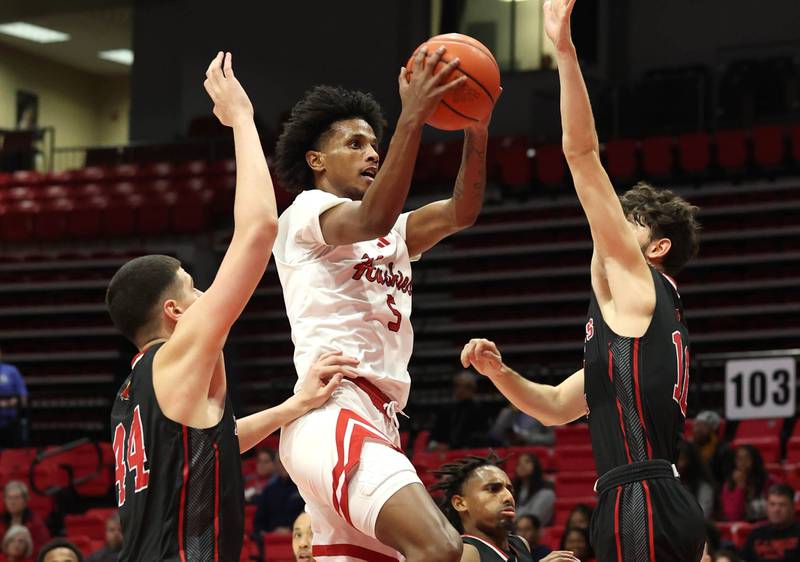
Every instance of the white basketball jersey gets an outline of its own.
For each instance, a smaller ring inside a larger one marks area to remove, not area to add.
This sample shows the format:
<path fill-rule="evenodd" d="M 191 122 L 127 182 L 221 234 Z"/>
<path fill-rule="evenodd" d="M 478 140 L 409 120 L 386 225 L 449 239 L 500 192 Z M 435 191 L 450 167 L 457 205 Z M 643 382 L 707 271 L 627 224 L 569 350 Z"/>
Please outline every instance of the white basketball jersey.
<path fill-rule="evenodd" d="M 350 200 L 319 190 L 301 192 L 279 219 L 278 235 L 273 249 L 295 345 L 294 362 L 300 382 L 314 362 L 324 352 L 338 350 L 359 360 L 358 374 L 368 379 L 403 409 L 407 401 L 410 385 L 407 369 L 413 345 L 413 332 L 410 320 L 412 295 L 410 259 L 405 241 L 408 213 L 401 215 L 386 237 L 340 246 L 327 245 L 323 239 L 319 218 L 326 210 Z"/>

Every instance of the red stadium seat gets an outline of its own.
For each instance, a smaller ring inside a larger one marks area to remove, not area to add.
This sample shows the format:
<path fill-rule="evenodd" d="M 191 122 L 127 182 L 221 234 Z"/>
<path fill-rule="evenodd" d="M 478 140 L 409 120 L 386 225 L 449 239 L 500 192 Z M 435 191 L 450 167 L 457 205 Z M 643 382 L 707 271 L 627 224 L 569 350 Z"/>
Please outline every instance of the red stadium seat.
<path fill-rule="evenodd" d="M 779 437 L 783 426 L 783 419 L 753 419 L 749 420 L 744 420 L 740 421 L 735 434 L 735 439 L 752 438 L 764 438 Z"/>
<path fill-rule="evenodd" d="M 60 199 L 69 198 L 71 194 L 71 190 L 61 185 L 51 185 L 49 186 L 42 187 L 36 195 L 38 199 Z"/>
<path fill-rule="evenodd" d="M 21 468 L 27 470 L 31 465 L 37 454 L 37 450 L 34 448 L 9 448 L 7 449 L 3 449 L 0 453 L 0 470 L 8 470 Z"/>
<path fill-rule="evenodd" d="M 30 200 L 26 200 L 8 204 L 0 207 L 0 239 L 9 242 L 21 242 L 33 239 L 35 217 L 39 210 L 39 205 Z"/>
<path fill-rule="evenodd" d="M 66 515 L 64 520 L 66 531 L 68 536 L 72 536 L 77 535 L 89 537 L 90 539 L 101 540 L 105 538 L 105 520 L 101 518 L 89 515 L 85 515 L 81 514 L 77 515 Z"/>
<path fill-rule="evenodd" d="M 171 210 L 174 205 L 175 199 L 174 195 L 166 194 L 162 196 L 155 196 L 147 197 L 133 196 L 128 199 L 129 203 L 137 208 L 137 225 L 136 229 L 139 234 L 145 236 L 156 236 L 164 234 L 169 231 Z"/>
<path fill-rule="evenodd" d="M 105 209 L 101 216 L 102 223 L 102 231 L 104 235 L 112 237 L 125 237 L 132 236 L 136 230 L 136 210 L 135 201 L 131 202 L 127 202 L 122 199 L 111 199 L 106 201 Z M 96 198 L 95 203 L 101 205 L 103 200 Z"/>
<path fill-rule="evenodd" d="M 174 171 L 176 176 L 203 176 L 209 172 L 209 166 L 207 162 L 202 160 L 192 160 L 179 165 Z"/>
<path fill-rule="evenodd" d="M 554 451 L 554 455 L 556 471 L 560 473 L 567 472 L 583 472 L 596 471 L 592 450 L 590 445 L 570 445 L 562 446 L 558 445 Z"/>
<path fill-rule="evenodd" d="M 517 446 L 509 447 L 505 452 L 504 457 L 508 457 L 505 467 L 506 472 L 510 475 L 514 474 L 519 457 L 524 453 L 532 454 L 537 457 L 542 467 L 543 471 L 550 471 L 554 468 L 553 455 L 553 450 L 551 447 L 537 446 Z"/>
<path fill-rule="evenodd" d="M 655 137 L 647 137 L 642 142 L 642 164 L 644 173 L 649 177 L 658 178 L 665 178 L 670 176 L 673 168 L 673 158 L 672 149 L 674 141 L 672 137 L 666 136 L 657 136 Z"/>
<path fill-rule="evenodd" d="M 11 184 L 21 186 L 32 186 L 41 184 L 46 176 L 38 172 L 30 170 L 19 170 L 11 173 Z"/>
<path fill-rule="evenodd" d="M 745 544 L 748 537 L 753 527 L 753 524 L 746 522 L 719 522 L 715 524 L 720 534 L 720 538 L 734 543 L 737 548 L 742 548 Z"/>
<path fill-rule="evenodd" d="M 766 168 L 771 168 L 779 166 L 783 163 L 785 155 L 785 148 L 783 136 L 783 130 L 781 126 L 772 125 L 770 126 L 760 126 L 753 129 L 754 156 L 755 162 L 760 166 Z"/>
<path fill-rule="evenodd" d="M 594 485 L 597 479 L 595 472 L 566 472 L 557 474 L 555 486 L 556 497 L 560 499 L 589 497 L 594 495 Z"/>
<path fill-rule="evenodd" d="M 93 546 L 93 540 L 89 537 L 81 535 L 68 535 L 67 539 L 80 550 L 85 557 L 91 554 L 91 550 Z"/>
<path fill-rule="evenodd" d="M 108 200 L 100 197 L 94 197 L 83 201 L 76 205 L 68 218 L 67 233 L 72 237 L 79 239 L 91 239 L 99 237 L 102 229 L 103 214 L 108 207 Z"/>
<path fill-rule="evenodd" d="M 554 187 L 562 184 L 564 180 L 566 169 L 566 165 L 562 150 L 561 145 L 544 145 L 536 148 L 536 167 L 538 180 L 543 184 L 550 187 Z"/>
<path fill-rule="evenodd" d="M 67 231 L 67 227 L 68 219 L 74 208 L 73 203 L 67 199 L 56 199 L 51 201 L 43 201 L 40 206 L 40 210 L 35 218 L 34 229 L 35 237 L 40 240 L 47 241 L 54 241 L 63 239 Z"/>
<path fill-rule="evenodd" d="M 111 177 L 119 181 L 126 181 L 139 179 L 144 177 L 144 173 L 141 167 L 137 164 L 120 164 L 112 167 L 109 171 Z"/>
<path fill-rule="evenodd" d="M 145 167 L 142 173 L 143 176 L 157 179 L 162 178 L 169 178 L 177 175 L 177 169 L 171 162 L 157 162 L 149 164 Z"/>
<path fill-rule="evenodd" d="M 541 544 L 543 544 L 553 550 L 557 550 L 559 549 L 562 537 L 565 531 L 564 525 L 555 525 L 557 526 L 546 527 L 542 527 L 539 540 Z"/>
<path fill-rule="evenodd" d="M 507 136 L 490 139 L 489 150 L 487 157 L 487 167 L 490 173 L 499 180 L 502 185 L 513 187 L 527 186 L 532 178 L 533 167 L 532 150 L 526 137 L 518 136 Z"/>
<path fill-rule="evenodd" d="M 715 132 L 715 137 L 717 148 L 717 157 L 718 163 L 724 170 L 737 172 L 743 170 L 747 164 L 747 142 L 745 130 L 724 130 Z"/>
<path fill-rule="evenodd" d="M 4 200 L 9 201 L 31 201 L 37 199 L 39 194 L 39 190 L 29 186 L 16 186 L 8 189 L 4 190 Z"/>
<path fill-rule="evenodd" d="M 795 163 L 800 163 L 800 123 L 795 123 L 790 127 L 791 155 Z"/>
<path fill-rule="evenodd" d="M 431 432 L 427 430 L 423 430 L 418 433 L 414 441 L 412 453 L 412 458 L 416 458 L 417 455 L 426 451 L 430 437 Z"/>
<path fill-rule="evenodd" d="M 555 427 L 556 443 L 557 446 L 568 445 L 580 445 L 585 446 L 591 444 L 588 424 L 584 423 L 578 423 L 574 424 Z"/>
<path fill-rule="evenodd" d="M 292 535 L 287 533 L 264 533 L 262 536 L 263 543 L 264 557 L 265 562 L 287 562 L 294 561 L 294 556 L 291 543 L 292 539 Z"/>
<path fill-rule="evenodd" d="M 699 174 L 707 171 L 710 163 L 710 144 L 709 135 L 704 132 L 682 134 L 678 139 L 679 158 L 678 159 L 680 168 L 683 172 L 691 174 Z"/>
<path fill-rule="evenodd" d="M 200 232 L 206 225 L 208 215 L 207 210 L 213 197 L 213 193 L 209 190 L 196 192 L 192 191 L 181 191 L 177 195 L 164 197 L 165 201 L 173 201 L 170 207 L 172 216 L 171 223 L 172 231 L 179 234 L 188 234 Z"/>
<path fill-rule="evenodd" d="M 110 177 L 107 169 L 99 166 L 90 166 L 79 170 L 76 173 L 80 180 L 86 182 L 99 182 L 107 180 Z"/>
<path fill-rule="evenodd" d="M 613 180 L 620 181 L 629 181 L 636 177 L 637 171 L 636 141 L 633 139 L 614 139 L 606 142 L 605 148 L 607 163 L 606 167 L 609 175 Z"/>

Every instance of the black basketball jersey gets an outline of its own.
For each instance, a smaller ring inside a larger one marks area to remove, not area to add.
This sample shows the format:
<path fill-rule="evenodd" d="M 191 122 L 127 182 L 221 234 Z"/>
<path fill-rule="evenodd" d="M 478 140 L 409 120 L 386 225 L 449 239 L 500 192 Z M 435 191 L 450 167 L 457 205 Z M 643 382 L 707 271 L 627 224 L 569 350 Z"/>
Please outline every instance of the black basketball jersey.
<path fill-rule="evenodd" d="M 124 541 L 119 562 L 238 562 L 244 534 L 244 490 L 238 439 L 231 401 L 227 398 L 222 420 L 215 426 L 207 429 L 194 429 L 169 420 L 159 408 L 153 386 L 152 362 L 160 344 L 151 347 L 134 359 L 132 371 L 116 395 L 111 417 L 112 439 L 116 465 L 116 490 Z"/>
<path fill-rule="evenodd" d="M 515 535 L 509 535 L 508 539 L 509 545 L 509 552 L 504 551 L 484 539 L 471 535 L 463 534 L 462 539 L 464 544 L 468 544 L 473 546 L 478 550 L 481 562 L 533 562 L 530 551 L 523 539 Z"/>
<path fill-rule="evenodd" d="M 614 333 L 604 321 L 594 293 L 589 308 L 584 353 L 584 374 L 586 399 L 589 410 L 589 427 L 597 471 L 600 476 L 616 466 L 652 459 L 663 459 L 672 463 L 676 462 L 678 440 L 683 435 L 689 379 L 689 337 L 680 298 L 673 280 L 651 267 L 656 293 L 656 305 L 651 322 L 645 334 L 639 338 L 622 337 Z"/>

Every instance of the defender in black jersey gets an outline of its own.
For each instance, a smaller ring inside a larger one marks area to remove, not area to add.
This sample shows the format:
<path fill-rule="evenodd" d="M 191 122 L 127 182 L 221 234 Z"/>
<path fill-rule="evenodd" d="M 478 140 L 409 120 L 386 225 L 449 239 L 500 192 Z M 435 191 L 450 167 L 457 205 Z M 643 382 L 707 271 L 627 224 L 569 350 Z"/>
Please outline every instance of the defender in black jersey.
<path fill-rule="evenodd" d="M 527 540 L 511 533 L 514 527 L 515 513 L 515 503 L 512 484 L 507 474 L 498 466 L 501 461 L 492 451 L 488 457 L 471 456 L 448 463 L 438 470 L 439 481 L 431 487 L 431 491 L 441 491 L 440 507 L 453 526 L 461 533 L 464 546 L 461 562 L 534 562 Z M 570 551 L 555 551 L 540 560 L 546 562 L 579 562 Z"/>
<path fill-rule="evenodd" d="M 698 225 L 694 217 L 697 209 L 671 192 L 640 184 L 618 198 L 601 163 L 591 108 L 570 31 L 570 16 L 575 0 L 547 0 L 544 5 L 545 31 L 554 44 L 560 77 L 563 149 L 572 174 L 577 194 L 588 220 L 594 245 L 591 267 L 592 297 L 586 326 L 584 367 L 557 387 L 531 383 L 504 365 L 495 344 L 486 340 L 473 340 L 462 350 L 462 364 L 471 364 L 490 379 L 518 407 L 547 425 L 564 424 L 588 414 L 594 455 L 600 477 L 596 486 L 600 499 L 590 529 L 592 544 L 600 562 L 698 562 L 702 554 L 704 539 L 703 515 L 699 505 L 679 482 L 674 464 L 686 414 L 689 379 L 689 337 L 677 288 L 672 278 L 696 253 Z"/>
<path fill-rule="evenodd" d="M 244 492 L 239 454 L 251 448 L 277 428 L 325 402 L 355 362 L 336 353 L 324 354 L 311 369 L 308 383 L 283 404 L 236 421 L 228 396 L 225 366 L 222 349 L 232 325 L 251 296 L 266 268 L 277 229 L 276 205 L 270 177 L 253 120 L 252 104 L 233 74 L 230 54 L 219 53 L 208 68 L 205 86 L 215 105 L 214 112 L 224 125 L 233 127 L 237 168 L 234 235 L 214 281 L 206 293 L 198 291 L 176 258 L 154 255 L 133 259 L 118 270 L 107 289 L 106 301 L 114 325 L 141 350 L 133 362 L 131 372 L 117 394 L 112 411 L 112 437 L 116 466 L 116 488 L 124 539 L 120 562 L 238 562 L 244 533 Z"/>

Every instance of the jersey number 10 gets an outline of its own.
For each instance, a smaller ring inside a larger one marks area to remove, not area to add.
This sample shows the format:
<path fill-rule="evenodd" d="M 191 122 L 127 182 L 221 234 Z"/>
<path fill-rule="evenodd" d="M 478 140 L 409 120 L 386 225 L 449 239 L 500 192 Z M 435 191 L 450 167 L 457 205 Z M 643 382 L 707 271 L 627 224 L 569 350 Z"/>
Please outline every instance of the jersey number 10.
<path fill-rule="evenodd" d="M 124 425 L 120 423 L 116 426 L 112 445 L 115 458 L 115 478 L 118 491 L 118 506 L 122 507 L 126 499 L 126 489 L 125 482 L 128 469 L 134 472 L 135 494 L 147 488 L 149 483 L 149 469 L 145 468 L 147 459 L 143 437 L 143 432 L 139 404 L 134 409 L 126 447 L 126 433 Z"/>
<path fill-rule="evenodd" d="M 676 350 L 677 370 L 677 381 L 674 387 L 673 399 L 677 402 L 684 417 L 686 417 L 689 380 L 690 363 L 689 350 L 688 346 L 684 346 L 682 342 L 682 334 L 678 331 L 672 332 L 672 340 Z"/>

